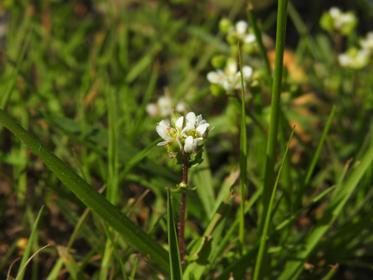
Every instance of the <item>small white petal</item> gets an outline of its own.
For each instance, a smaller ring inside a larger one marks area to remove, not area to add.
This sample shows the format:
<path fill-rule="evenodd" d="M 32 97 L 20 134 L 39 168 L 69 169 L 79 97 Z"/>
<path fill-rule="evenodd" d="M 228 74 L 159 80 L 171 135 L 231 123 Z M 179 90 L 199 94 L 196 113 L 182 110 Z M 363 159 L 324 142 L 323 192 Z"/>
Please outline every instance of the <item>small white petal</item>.
<path fill-rule="evenodd" d="M 334 18 L 338 18 L 341 14 L 341 10 L 337 7 L 331 7 L 329 11 L 330 15 Z"/>
<path fill-rule="evenodd" d="M 234 75 L 237 71 L 237 65 L 235 61 L 233 60 L 229 60 L 227 63 L 225 70 L 226 75 Z"/>
<path fill-rule="evenodd" d="M 184 121 L 184 117 L 179 117 L 175 122 L 175 126 L 178 130 L 182 130 Z"/>
<path fill-rule="evenodd" d="M 152 103 L 151 103 L 147 105 L 146 108 L 147 113 L 152 117 L 153 117 L 157 116 L 159 112 L 158 111 L 158 106 L 156 104 Z"/>
<path fill-rule="evenodd" d="M 158 105 L 160 113 L 160 114 L 162 117 L 166 117 L 172 114 L 172 100 L 167 96 L 163 96 L 158 99 Z"/>
<path fill-rule="evenodd" d="M 188 136 L 185 140 L 184 145 L 184 151 L 187 153 L 189 153 L 193 151 L 194 145 L 193 145 L 194 143 L 193 138 L 192 136 Z"/>
<path fill-rule="evenodd" d="M 255 35 L 253 34 L 249 34 L 245 36 L 244 41 L 246 44 L 250 44 L 255 42 L 256 40 Z"/>
<path fill-rule="evenodd" d="M 170 123 L 168 121 L 164 120 L 161 120 L 156 127 L 156 130 L 160 137 L 167 141 L 173 139 L 168 135 L 170 128 Z"/>
<path fill-rule="evenodd" d="M 207 79 L 210 83 L 215 84 L 219 84 L 219 83 L 221 80 L 221 76 L 218 72 L 212 71 L 207 74 Z"/>
<path fill-rule="evenodd" d="M 186 107 L 185 103 L 181 102 L 179 102 L 176 106 L 176 111 L 180 113 L 184 112 L 186 111 Z"/>
<path fill-rule="evenodd" d="M 242 69 L 243 75 L 246 80 L 251 78 L 251 77 L 253 73 L 253 69 L 249 66 L 244 66 Z"/>
<path fill-rule="evenodd" d="M 194 112 L 190 112 L 186 115 L 185 119 L 186 117 L 186 124 L 185 126 L 186 130 L 190 130 L 195 128 L 196 118 L 196 116 Z"/>
<path fill-rule="evenodd" d="M 197 133 L 201 136 L 204 136 L 205 132 L 206 134 L 207 129 L 209 126 L 209 124 L 207 123 L 203 123 L 199 125 L 196 129 Z"/>
<path fill-rule="evenodd" d="M 236 32 L 240 35 L 244 35 L 246 33 L 248 26 L 247 22 L 246 22 L 242 20 L 236 23 Z"/>
<path fill-rule="evenodd" d="M 160 142 L 156 145 L 159 146 L 163 146 L 169 143 L 169 141 L 163 141 L 161 142 Z"/>

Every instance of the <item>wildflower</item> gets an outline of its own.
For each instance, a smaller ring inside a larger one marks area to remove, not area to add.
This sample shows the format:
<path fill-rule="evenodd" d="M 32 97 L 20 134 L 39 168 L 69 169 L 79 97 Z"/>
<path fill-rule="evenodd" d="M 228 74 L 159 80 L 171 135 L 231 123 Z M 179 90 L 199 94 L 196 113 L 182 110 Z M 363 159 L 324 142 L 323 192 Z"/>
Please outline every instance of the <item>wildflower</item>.
<path fill-rule="evenodd" d="M 364 67 L 368 64 L 369 60 L 369 52 L 363 49 L 357 49 L 353 48 L 344 53 L 340 54 L 338 57 L 339 64 L 343 67 L 347 68 L 356 69 L 360 69 Z"/>
<path fill-rule="evenodd" d="M 373 54 L 373 32 L 369 32 L 366 36 L 366 38 L 362 39 L 360 42 L 361 47 L 365 50 L 371 54 Z"/>
<path fill-rule="evenodd" d="M 229 92 L 233 90 L 241 89 L 241 75 L 238 69 L 237 64 L 233 59 L 229 59 L 226 63 L 224 70 L 219 69 L 215 71 L 212 71 L 207 74 L 207 80 L 212 84 L 217 85 Z M 244 80 L 246 81 L 250 80 L 253 74 L 253 69 L 249 66 L 243 66 L 242 69 Z"/>
<path fill-rule="evenodd" d="M 184 103 L 182 102 L 177 103 L 175 107 L 172 101 L 172 99 L 168 96 L 166 95 L 159 98 L 156 103 L 151 103 L 147 105 L 146 110 L 149 115 L 153 117 L 158 117 L 158 116 L 162 117 L 166 117 L 170 116 L 175 112 L 182 113 L 186 111 L 186 107 Z"/>
<path fill-rule="evenodd" d="M 188 112 L 185 116 L 181 116 L 173 120 L 161 120 L 156 127 L 156 131 L 163 140 L 157 145 L 162 146 L 166 146 L 170 155 L 169 156 L 183 158 L 187 157 L 189 158 L 191 154 L 199 154 L 202 150 L 203 144 L 207 136 L 210 124 L 203 119 L 201 115 L 196 116 L 195 112 Z"/>
<path fill-rule="evenodd" d="M 330 32 L 338 32 L 344 35 L 349 35 L 355 28 L 357 24 L 357 19 L 355 15 L 351 12 L 343 12 L 337 7 L 331 7 L 330 10 L 322 15 L 320 23 L 322 27 L 326 30 Z"/>
<path fill-rule="evenodd" d="M 248 24 L 246 21 L 241 20 L 236 23 L 234 27 L 232 27 L 228 32 L 227 41 L 235 45 L 238 41 L 244 44 L 250 44 L 255 43 L 255 35 L 251 32 L 250 31 Z"/>

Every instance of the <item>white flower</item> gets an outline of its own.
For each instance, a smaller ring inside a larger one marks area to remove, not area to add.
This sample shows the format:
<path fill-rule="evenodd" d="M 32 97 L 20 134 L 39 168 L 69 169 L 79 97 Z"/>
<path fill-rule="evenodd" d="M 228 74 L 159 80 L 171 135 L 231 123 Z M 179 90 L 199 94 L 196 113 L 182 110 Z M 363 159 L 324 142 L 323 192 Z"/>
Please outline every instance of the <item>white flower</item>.
<path fill-rule="evenodd" d="M 255 42 L 255 35 L 250 32 L 248 23 L 245 21 L 241 20 L 237 22 L 234 27 L 232 27 L 228 33 L 228 38 L 233 38 L 241 42 L 246 44 L 250 44 Z"/>
<path fill-rule="evenodd" d="M 156 130 L 159 135 L 164 141 L 163 141 L 157 144 L 160 146 L 162 146 L 167 144 L 172 141 L 171 130 L 170 122 L 166 120 L 161 120 L 156 127 Z"/>
<path fill-rule="evenodd" d="M 186 110 L 186 106 L 184 102 L 179 102 L 178 104 L 177 102 L 176 108 L 175 108 L 178 113 L 184 113 Z"/>
<path fill-rule="evenodd" d="M 160 116 L 165 117 L 171 115 L 173 111 L 173 106 L 171 98 L 167 96 L 163 96 L 158 99 L 158 102 L 157 102 L 160 114 Z"/>
<path fill-rule="evenodd" d="M 369 52 L 363 49 L 359 50 L 355 49 L 352 49 L 348 51 L 339 55 L 338 58 L 339 63 L 342 67 L 354 69 L 360 69 L 364 67 L 368 64 L 369 60 Z"/>
<path fill-rule="evenodd" d="M 175 111 L 179 113 L 182 113 L 186 111 L 186 105 L 182 102 L 177 103 L 175 107 L 174 104 L 172 100 L 168 95 L 164 95 L 159 98 L 156 103 L 151 103 L 146 106 L 146 110 L 148 114 L 152 117 L 168 117 L 172 115 Z"/>
<path fill-rule="evenodd" d="M 156 117 L 159 113 L 158 106 L 156 104 L 152 103 L 151 103 L 147 105 L 146 108 L 147 113 L 152 117 Z"/>
<path fill-rule="evenodd" d="M 194 112 L 190 112 L 184 116 L 180 117 L 175 120 L 171 126 L 171 122 L 166 120 L 161 120 L 156 127 L 156 131 L 163 140 L 163 141 L 158 144 L 160 146 L 176 144 L 174 145 L 179 148 L 182 153 L 188 153 L 197 152 L 200 146 L 202 146 L 203 142 L 207 136 L 209 125 L 202 117 L 201 115 L 196 116 Z"/>
<path fill-rule="evenodd" d="M 332 20 L 332 22 L 334 29 L 343 33 L 348 34 L 350 33 L 355 26 L 357 21 L 356 16 L 351 12 L 343 12 L 337 7 L 333 7 L 329 9 L 329 14 Z"/>
<path fill-rule="evenodd" d="M 366 36 L 366 38 L 362 39 L 360 42 L 361 47 L 365 50 L 373 54 L 373 33 L 371 30 Z"/>
<path fill-rule="evenodd" d="M 241 75 L 238 69 L 236 62 L 233 60 L 228 60 L 224 70 L 220 70 L 212 71 L 207 74 L 207 78 L 210 83 L 215 84 L 220 86 L 227 91 L 229 91 L 241 88 Z M 249 66 L 243 66 L 242 69 L 244 80 L 250 80 L 253 73 L 253 69 Z"/>

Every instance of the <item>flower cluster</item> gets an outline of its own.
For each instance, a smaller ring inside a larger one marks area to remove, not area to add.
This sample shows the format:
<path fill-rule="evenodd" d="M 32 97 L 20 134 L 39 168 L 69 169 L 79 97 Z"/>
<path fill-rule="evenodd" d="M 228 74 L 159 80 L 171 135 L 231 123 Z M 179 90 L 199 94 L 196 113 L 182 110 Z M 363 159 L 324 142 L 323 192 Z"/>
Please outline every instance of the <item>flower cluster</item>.
<path fill-rule="evenodd" d="M 210 83 L 219 87 L 223 89 L 228 92 L 232 92 L 233 90 L 237 90 L 241 89 L 241 74 L 239 70 L 236 62 L 232 59 L 228 59 L 225 64 L 225 67 L 222 69 L 217 69 L 216 71 L 212 71 L 207 74 L 207 78 Z M 242 72 L 245 82 L 249 81 L 252 77 L 253 73 L 253 69 L 249 66 L 242 66 Z"/>
<path fill-rule="evenodd" d="M 339 64 L 343 67 L 353 69 L 360 69 L 366 66 L 369 62 L 369 52 L 364 49 L 359 49 L 361 50 L 354 48 L 350 49 L 346 52 L 339 55 L 338 58 Z"/>
<path fill-rule="evenodd" d="M 169 96 L 166 95 L 159 98 L 156 103 L 151 103 L 147 105 L 146 110 L 148 114 L 152 117 L 167 117 L 171 116 L 174 112 L 180 113 L 184 113 L 186 110 L 186 105 L 182 102 L 178 102 L 175 106 L 172 100 Z"/>
<path fill-rule="evenodd" d="M 370 54 L 372 55 L 373 53 L 373 33 L 372 31 L 368 33 L 365 38 L 360 41 L 361 48 L 366 51 Z"/>
<path fill-rule="evenodd" d="M 323 14 L 320 21 L 321 26 L 327 31 L 330 32 L 335 32 L 339 33 L 343 35 L 348 35 L 352 33 L 352 32 L 355 28 L 357 24 L 357 19 L 353 12 L 347 11 L 349 12 L 343 12 L 337 7 L 332 7 L 329 11 Z"/>
<path fill-rule="evenodd" d="M 162 146 L 166 146 L 170 156 L 175 157 L 181 160 L 192 160 L 191 156 L 200 156 L 204 142 L 207 136 L 210 124 L 203 119 L 201 115 L 196 116 L 195 112 L 190 112 L 185 115 L 172 120 L 161 120 L 156 127 L 156 131 L 163 140 L 157 145 Z"/>
<path fill-rule="evenodd" d="M 250 52 L 255 51 L 256 43 L 256 39 L 254 34 L 250 28 L 249 29 L 249 24 L 245 21 L 241 20 L 233 24 L 230 20 L 226 19 L 222 19 L 220 22 L 220 29 L 223 34 L 226 34 L 226 39 L 229 44 L 235 46 L 239 43 L 241 43 L 245 51 Z"/>

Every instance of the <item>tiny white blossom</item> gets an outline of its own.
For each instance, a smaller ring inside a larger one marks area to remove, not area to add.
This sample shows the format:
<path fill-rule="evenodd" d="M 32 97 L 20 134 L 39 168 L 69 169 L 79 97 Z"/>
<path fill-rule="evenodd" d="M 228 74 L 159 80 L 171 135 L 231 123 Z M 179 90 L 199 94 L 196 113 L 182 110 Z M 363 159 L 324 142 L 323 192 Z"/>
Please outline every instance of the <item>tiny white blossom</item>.
<path fill-rule="evenodd" d="M 373 54 L 373 33 L 372 31 L 368 33 L 365 38 L 360 41 L 360 44 L 363 49 Z"/>
<path fill-rule="evenodd" d="M 356 16 L 351 12 L 343 12 L 337 7 L 333 7 L 329 9 L 329 15 L 331 19 L 331 25 L 329 28 L 333 29 L 336 31 L 341 32 L 344 34 L 349 34 L 353 29 L 356 26 L 357 20 Z"/>
<path fill-rule="evenodd" d="M 196 116 L 195 112 L 190 112 L 183 116 L 179 117 L 173 122 L 166 120 L 160 121 L 156 127 L 156 131 L 163 140 L 157 145 L 162 146 L 168 145 L 170 147 L 179 149 L 182 154 L 186 153 L 189 154 L 194 152 L 198 152 L 199 149 L 202 145 L 207 136 L 210 124 L 203 119 L 201 115 Z"/>
<path fill-rule="evenodd" d="M 255 42 L 255 35 L 250 31 L 248 23 L 246 21 L 240 20 L 229 30 L 228 34 L 228 38 L 232 38 L 234 43 L 237 40 L 243 43 L 247 44 L 251 44 Z"/>
<path fill-rule="evenodd" d="M 163 117 L 171 115 L 173 111 L 173 106 L 171 98 L 167 96 L 164 96 L 159 98 L 157 104 L 158 102 L 159 112 L 160 110 L 160 115 Z"/>
<path fill-rule="evenodd" d="M 181 102 L 178 102 L 176 106 L 176 111 L 179 113 L 184 113 L 186 111 L 186 107 L 185 103 Z"/>
<path fill-rule="evenodd" d="M 359 50 L 356 49 L 352 49 L 348 51 L 339 55 L 338 58 L 339 63 L 342 67 L 354 69 L 360 69 L 364 67 L 368 64 L 369 60 L 369 52 L 363 49 Z"/>
<path fill-rule="evenodd" d="M 151 103 L 146 106 L 146 110 L 150 117 L 167 117 L 171 116 L 174 112 L 183 113 L 186 111 L 186 105 L 182 102 L 178 102 L 175 106 L 172 100 L 168 95 L 164 95 L 159 98 L 156 103 Z"/>
<path fill-rule="evenodd" d="M 220 86 L 227 91 L 229 91 L 241 88 L 241 75 L 236 63 L 234 60 L 228 60 L 227 64 L 223 70 L 219 69 L 215 71 L 212 71 L 207 74 L 207 78 L 210 83 L 215 84 Z M 248 81 L 252 77 L 253 69 L 249 66 L 243 66 L 242 69 L 244 80 Z"/>

